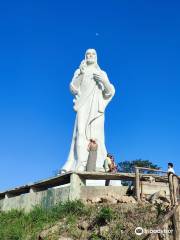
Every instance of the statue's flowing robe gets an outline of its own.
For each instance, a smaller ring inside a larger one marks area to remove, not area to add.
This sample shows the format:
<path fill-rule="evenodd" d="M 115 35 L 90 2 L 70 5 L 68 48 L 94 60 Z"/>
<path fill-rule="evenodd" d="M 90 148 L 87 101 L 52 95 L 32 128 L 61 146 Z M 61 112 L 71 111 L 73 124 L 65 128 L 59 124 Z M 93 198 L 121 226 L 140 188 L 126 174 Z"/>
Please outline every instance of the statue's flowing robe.
<path fill-rule="evenodd" d="M 75 123 L 72 141 L 69 155 L 68 159 L 62 168 L 67 171 L 75 170 L 80 171 L 85 171 L 88 157 L 88 145 L 90 139 L 95 139 L 98 145 L 97 154 L 96 171 L 103 171 L 103 164 L 106 157 L 107 153 L 105 145 L 104 132 L 104 113 L 105 109 L 109 102 L 112 98 L 115 92 L 113 85 L 109 82 L 108 78 L 105 72 L 99 69 L 98 69 L 101 73 L 106 82 L 106 86 L 108 86 L 108 91 L 102 83 L 97 83 L 93 77 L 93 73 L 97 72 L 97 69 L 87 68 L 84 74 L 81 74 L 80 69 L 76 70 L 70 86 L 71 91 L 76 97 L 74 101 L 74 108 L 77 113 Z"/>

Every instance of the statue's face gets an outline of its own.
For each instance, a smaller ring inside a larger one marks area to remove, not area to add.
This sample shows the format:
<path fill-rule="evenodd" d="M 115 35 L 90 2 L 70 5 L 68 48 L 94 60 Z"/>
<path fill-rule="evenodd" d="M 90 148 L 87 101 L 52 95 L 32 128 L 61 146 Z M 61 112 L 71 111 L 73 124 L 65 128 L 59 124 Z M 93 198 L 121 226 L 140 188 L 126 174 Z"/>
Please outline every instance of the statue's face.
<path fill-rule="evenodd" d="M 88 64 L 92 64 L 97 63 L 97 55 L 95 50 L 93 49 L 88 49 L 86 52 L 85 56 L 86 58 L 86 63 Z"/>

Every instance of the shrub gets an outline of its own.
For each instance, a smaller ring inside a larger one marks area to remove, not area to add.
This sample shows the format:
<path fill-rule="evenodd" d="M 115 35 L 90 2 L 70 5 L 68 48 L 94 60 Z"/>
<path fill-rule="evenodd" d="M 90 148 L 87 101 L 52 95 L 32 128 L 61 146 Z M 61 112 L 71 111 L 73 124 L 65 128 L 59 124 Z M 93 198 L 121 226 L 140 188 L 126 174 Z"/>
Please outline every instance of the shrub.
<path fill-rule="evenodd" d="M 111 221 L 113 218 L 113 212 L 111 208 L 107 207 L 103 207 L 103 209 L 102 207 L 99 213 L 96 217 L 96 220 L 97 224 L 102 225 L 106 224 L 106 223 Z"/>

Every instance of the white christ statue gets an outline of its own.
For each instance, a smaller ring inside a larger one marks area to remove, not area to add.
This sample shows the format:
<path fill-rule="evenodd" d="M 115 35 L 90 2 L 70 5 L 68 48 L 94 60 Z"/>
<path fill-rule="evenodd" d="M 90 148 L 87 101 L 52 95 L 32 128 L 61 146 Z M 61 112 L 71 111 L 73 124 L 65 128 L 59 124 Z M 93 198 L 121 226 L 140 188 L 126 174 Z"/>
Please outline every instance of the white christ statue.
<path fill-rule="evenodd" d="M 63 167 L 62 166 L 61 172 L 65 172 L 74 170 L 79 171 L 85 171 L 89 154 L 88 150 L 88 146 L 90 139 L 94 139 L 98 145 L 97 152 L 96 171 L 104 171 L 103 164 L 107 154 L 107 151 L 105 146 L 104 127 L 104 119 L 105 109 L 108 104 L 114 95 L 115 91 L 114 86 L 110 82 L 108 78 L 106 73 L 101 69 L 97 63 L 97 55 L 95 49 L 88 49 L 85 54 L 85 60 L 82 61 L 79 68 L 75 71 L 74 75 L 70 84 L 70 89 L 74 97 L 74 109 L 76 112 L 76 117 L 72 141 L 69 155 L 67 160 Z"/>

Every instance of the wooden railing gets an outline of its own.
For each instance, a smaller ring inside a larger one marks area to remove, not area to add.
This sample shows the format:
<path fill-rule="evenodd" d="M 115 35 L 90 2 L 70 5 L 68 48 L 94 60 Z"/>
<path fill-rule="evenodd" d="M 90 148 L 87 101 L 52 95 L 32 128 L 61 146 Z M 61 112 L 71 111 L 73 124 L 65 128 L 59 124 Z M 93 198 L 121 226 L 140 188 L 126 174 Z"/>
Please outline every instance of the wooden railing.
<path fill-rule="evenodd" d="M 135 170 L 135 195 L 138 201 L 141 201 L 141 189 L 140 187 L 141 177 L 144 175 L 144 176 L 148 174 L 140 174 L 142 173 L 140 172 L 144 170 L 152 172 L 157 172 L 161 173 L 166 174 L 167 177 L 167 172 L 163 171 L 164 170 L 150 168 L 144 167 L 137 167 L 136 165 Z M 152 176 L 156 176 L 157 178 L 157 174 L 149 174 Z"/>

